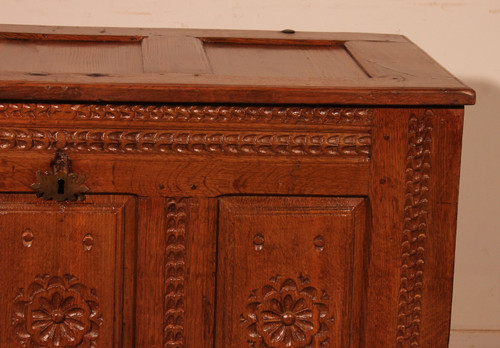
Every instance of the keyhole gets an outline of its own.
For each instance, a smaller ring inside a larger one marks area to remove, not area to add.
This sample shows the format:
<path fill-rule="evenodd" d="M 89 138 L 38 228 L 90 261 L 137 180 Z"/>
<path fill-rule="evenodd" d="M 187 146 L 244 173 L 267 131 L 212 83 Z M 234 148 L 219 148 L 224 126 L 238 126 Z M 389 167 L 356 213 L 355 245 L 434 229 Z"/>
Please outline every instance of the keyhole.
<path fill-rule="evenodd" d="M 64 191 L 65 181 L 66 180 L 60 179 L 57 181 L 58 187 L 57 193 L 60 194 L 64 194 Z"/>

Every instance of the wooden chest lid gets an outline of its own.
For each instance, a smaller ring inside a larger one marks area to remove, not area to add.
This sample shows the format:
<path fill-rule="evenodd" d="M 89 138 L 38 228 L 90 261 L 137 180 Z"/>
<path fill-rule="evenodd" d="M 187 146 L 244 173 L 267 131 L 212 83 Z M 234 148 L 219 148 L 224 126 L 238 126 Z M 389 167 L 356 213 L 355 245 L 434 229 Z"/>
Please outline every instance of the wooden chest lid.
<path fill-rule="evenodd" d="M 425 53 L 403 36 L 376 34 L 244 31 L 170 29 L 45 27 L 2 25 L 0 31 L 0 100 L 30 100 L 189 103 L 307 104 L 402 105 L 462 105 L 475 103 L 475 93 L 444 69 Z"/>

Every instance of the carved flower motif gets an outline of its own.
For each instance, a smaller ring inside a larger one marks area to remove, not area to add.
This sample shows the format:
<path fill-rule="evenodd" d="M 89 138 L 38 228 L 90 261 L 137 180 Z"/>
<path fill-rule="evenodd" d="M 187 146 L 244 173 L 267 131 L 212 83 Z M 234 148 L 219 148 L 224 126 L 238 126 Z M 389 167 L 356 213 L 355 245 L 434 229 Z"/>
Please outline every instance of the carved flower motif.
<path fill-rule="evenodd" d="M 77 282 L 76 278 L 68 275 L 63 278 L 57 277 L 50 278 L 46 275 L 38 278 L 28 288 L 25 295 L 22 290 L 16 298 L 14 304 L 13 323 L 17 335 L 24 346 L 36 348 L 41 347 L 94 347 L 98 334 L 98 328 L 101 324 L 102 320 L 95 294 L 82 284 Z"/>
<path fill-rule="evenodd" d="M 254 290 L 250 296 L 246 311 L 241 317 L 242 324 L 246 327 L 250 340 L 250 346 L 263 348 L 280 347 L 301 348 L 321 345 L 321 347 L 327 346 L 328 340 L 327 334 L 329 329 L 329 323 L 333 322 L 333 318 L 329 313 L 328 306 L 323 302 L 329 298 L 324 291 L 320 297 L 316 288 L 306 285 L 308 279 L 301 277 L 302 287 L 297 286 L 297 282 L 290 278 L 280 281 L 280 277 L 273 277 L 270 284 L 266 285 L 260 290 L 262 297 L 258 296 L 259 290 Z"/>
<path fill-rule="evenodd" d="M 258 310 L 258 320 L 263 332 L 265 341 L 272 346 L 276 343 L 283 343 L 288 347 L 293 347 L 297 346 L 302 342 L 310 342 L 312 336 L 315 332 L 315 326 L 313 322 L 317 321 L 317 318 L 313 318 L 313 312 L 311 303 L 306 303 L 306 299 L 302 298 L 294 299 L 289 293 L 282 298 L 272 298 L 261 306 Z"/>

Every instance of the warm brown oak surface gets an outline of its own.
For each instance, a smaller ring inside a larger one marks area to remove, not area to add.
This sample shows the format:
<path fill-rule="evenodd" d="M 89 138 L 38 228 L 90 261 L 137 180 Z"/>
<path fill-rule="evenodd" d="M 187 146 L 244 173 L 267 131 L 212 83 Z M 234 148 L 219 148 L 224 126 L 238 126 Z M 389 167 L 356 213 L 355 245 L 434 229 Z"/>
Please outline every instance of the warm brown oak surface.
<path fill-rule="evenodd" d="M 258 346 L 284 346 L 295 347 L 306 346 L 310 343 L 314 346 L 359 347 L 359 332 L 356 327 L 360 320 L 362 256 L 366 216 L 365 202 L 362 198 L 258 197 L 232 197 L 221 199 L 219 205 L 217 327 L 217 347 L 244 346 L 248 340 Z"/>
<path fill-rule="evenodd" d="M 397 35 L 337 33 L 293 33 L 203 30 L 82 28 L 0 26 L 0 268 L 0 348 L 29 347 L 304 348 L 308 347 L 367 348 L 448 347 L 463 110 L 463 105 L 473 103 L 475 94 L 405 38 Z M 75 201 L 44 201 L 48 197 L 66 197 Z"/>
<path fill-rule="evenodd" d="M 39 202 L 30 195 L 5 195 L 1 196 L 0 210 L 2 215 L 0 220 L 2 255 L 1 307 L 6 313 L 2 315 L 0 343 L 2 347 L 14 346 L 15 341 L 28 347 L 69 347 L 77 344 L 83 347 L 97 344 L 108 347 L 130 346 L 132 336 L 121 330 L 132 331 L 134 319 L 132 309 L 135 271 L 134 266 L 135 244 L 133 235 L 135 228 L 135 214 L 134 199 L 126 196 L 91 196 L 83 203 L 73 203 L 65 205 Z"/>
<path fill-rule="evenodd" d="M 292 33 L 206 30 L 87 28 L 6 26 L 0 27 L 0 54 L 2 58 L 0 69 L 0 97 L 51 100 L 167 102 L 270 103 L 324 103 L 397 105 L 426 104 L 461 105 L 474 103 L 474 92 L 460 82 L 404 37 L 396 35 L 360 34 Z"/>

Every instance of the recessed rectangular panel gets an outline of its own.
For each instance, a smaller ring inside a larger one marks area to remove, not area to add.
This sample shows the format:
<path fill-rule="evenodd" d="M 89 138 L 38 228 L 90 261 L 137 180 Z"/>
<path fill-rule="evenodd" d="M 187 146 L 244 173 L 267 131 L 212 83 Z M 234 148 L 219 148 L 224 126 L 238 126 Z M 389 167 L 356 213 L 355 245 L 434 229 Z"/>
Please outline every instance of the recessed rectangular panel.
<path fill-rule="evenodd" d="M 125 196 L 88 196 L 84 203 L 65 203 L 45 202 L 35 199 L 33 195 L 7 195 L 0 195 L 0 239 L 1 251 L 0 266 L 2 273 L 0 280 L 0 309 L 6 313 L 0 320 L 0 347 L 12 347 L 24 345 L 28 347 L 132 347 L 133 322 L 134 256 L 135 202 L 133 198 Z"/>
<path fill-rule="evenodd" d="M 318 78 L 369 78 L 342 46 L 290 45 L 250 45 L 219 43 L 205 43 L 204 47 L 214 74 L 241 76 Z"/>
<path fill-rule="evenodd" d="M 69 73 L 84 74 L 98 74 L 102 75 L 113 74 L 130 74 L 143 73 L 141 41 L 126 42 L 116 41 L 93 41 L 33 40 L 5 40 L 0 40 L 0 55 L 2 59 L 0 66 L 0 72 L 22 72 L 28 75 L 59 74 Z"/>
<path fill-rule="evenodd" d="M 341 348 L 359 346 L 359 337 L 360 305 L 362 269 L 362 247 L 364 235 L 365 201 L 361 198 L 297 197 L 230 197 L 220 199 L 219 211 L 216 347 L 320 347 L 324 345 Z"/>

